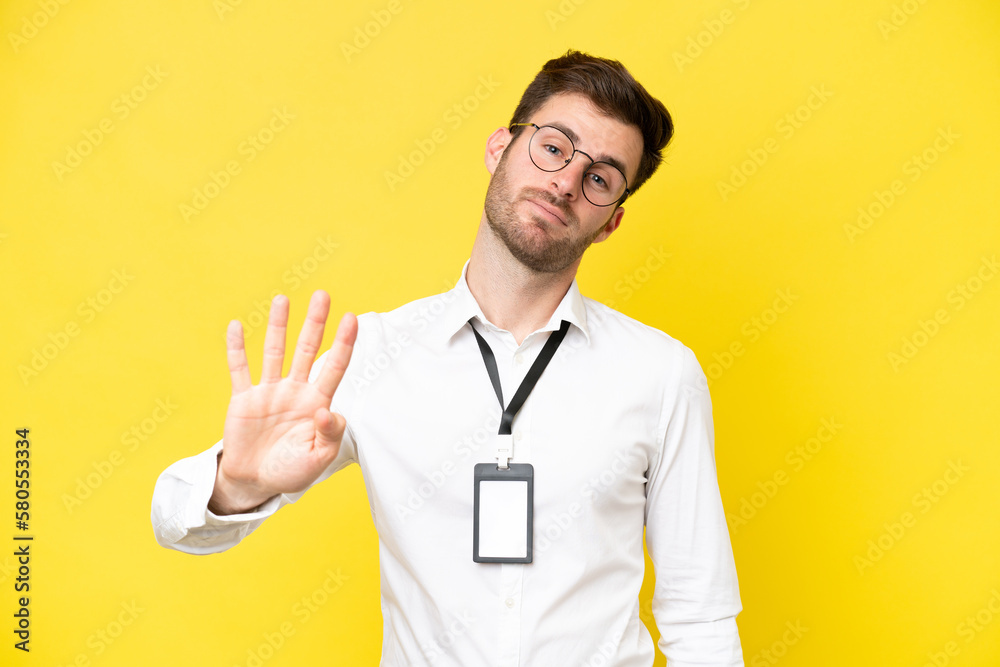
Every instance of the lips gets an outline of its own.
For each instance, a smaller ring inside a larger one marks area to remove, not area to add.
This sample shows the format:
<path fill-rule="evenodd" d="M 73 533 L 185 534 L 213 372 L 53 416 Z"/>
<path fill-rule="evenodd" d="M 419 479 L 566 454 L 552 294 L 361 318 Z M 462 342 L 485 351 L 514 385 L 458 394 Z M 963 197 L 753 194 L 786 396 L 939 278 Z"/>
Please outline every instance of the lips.
<path fill-rule="evenodd" d="M 539 201 L 535 199 L 528 199 L 529 202 L 544 212 L 564 226 L 566 226 L 566 223 L 561 213 L 558 209 L 547 203 Z"/>

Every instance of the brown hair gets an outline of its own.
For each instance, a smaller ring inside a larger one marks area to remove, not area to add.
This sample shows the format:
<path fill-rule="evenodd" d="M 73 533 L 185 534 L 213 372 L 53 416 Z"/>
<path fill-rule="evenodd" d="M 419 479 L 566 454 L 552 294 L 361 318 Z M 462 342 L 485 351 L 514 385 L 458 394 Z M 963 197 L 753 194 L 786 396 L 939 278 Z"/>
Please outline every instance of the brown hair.
<path fill-rule="evenodd" d="M 628 184 L 632 194 L 654 173 L 662 161 L 662 151 L 673 136 L 673 124 L 670 114 L 662 103 L 647 92 L 620 62 L 590 55 L 570 49 L 562 56 L 548 61 L 525 90 L 511 119 L 509 128 L 515 138 L 525 126 L 513 127 L 514 123 L 528 122 L 531 116 L 553 95 L 568 93 L 584 94 L 603 113 L 624 123 L 638 128 L 643 138 L 643 150 L 634 181 Z"/>

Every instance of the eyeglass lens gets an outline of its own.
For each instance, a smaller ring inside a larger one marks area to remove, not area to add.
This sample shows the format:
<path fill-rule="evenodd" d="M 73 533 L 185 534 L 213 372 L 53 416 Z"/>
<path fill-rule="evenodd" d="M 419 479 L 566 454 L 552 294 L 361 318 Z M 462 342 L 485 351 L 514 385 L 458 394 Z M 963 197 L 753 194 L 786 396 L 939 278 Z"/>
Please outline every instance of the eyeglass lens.
<path fill-rule="evenodd" d="M 533 163 L 540 169 L 551 172 L 563 169 L 574 154 L 574 146 L 567 135 L 554 127 L 544 126 L 537 129 L 530 140 L 529 153 Z M 584 176 L 583 187 L 585 197 L 595 205 L 609 205 L 617 201 L 625 193 L 626 179 L 619 169 L 606 162 L 593 162 Z"/>

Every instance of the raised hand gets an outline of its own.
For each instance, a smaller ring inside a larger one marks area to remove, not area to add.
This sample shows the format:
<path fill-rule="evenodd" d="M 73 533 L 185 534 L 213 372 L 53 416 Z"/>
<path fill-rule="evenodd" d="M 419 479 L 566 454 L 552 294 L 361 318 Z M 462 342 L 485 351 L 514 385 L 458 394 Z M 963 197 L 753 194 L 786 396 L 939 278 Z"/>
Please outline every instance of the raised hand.
<path fill-rule="evenodd" d="M 329 294 L 319 289 L 312 296 L 287 377 L 281 378 L 290 301 L 283 295 L 276 296 L 272 302 L 264 344 L 261 380 L 256 386 L 251 381 L 241 324 L 235 320 L 230 322 L 227 332 L 227 355 L 232 384 L 232 396 L 228 407 L 223 434 L 223 448 L 217 472 L 215 488 L 208 507 L 216 514 L 230 514 L 250 510 L 276 494 L 299 492 L 309 487 L 337 456 L 346 424 L 344 417 L 329 411 L 331 401 L 349 363 L 357 333 L 357 318 L 351 313 L 345 313 L 338 327 L 333 343 L 315 383 L 307 379 L 321 343 L 330 305 Z"/>

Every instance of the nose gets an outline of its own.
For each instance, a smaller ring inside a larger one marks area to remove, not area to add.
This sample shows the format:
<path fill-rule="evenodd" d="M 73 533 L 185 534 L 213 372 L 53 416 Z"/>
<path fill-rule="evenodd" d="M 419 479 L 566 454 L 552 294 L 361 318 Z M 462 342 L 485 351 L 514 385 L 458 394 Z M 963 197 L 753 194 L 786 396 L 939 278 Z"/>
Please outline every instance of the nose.
<path fill-rule="evenodd" d="M 566 166 L 555 172 L 550 173 L 552 185 L 558 194 L 571 201 L 577 199 L 581 194 L 584 175 L 590 164 L 586 156 L 577 151 Z"/>

